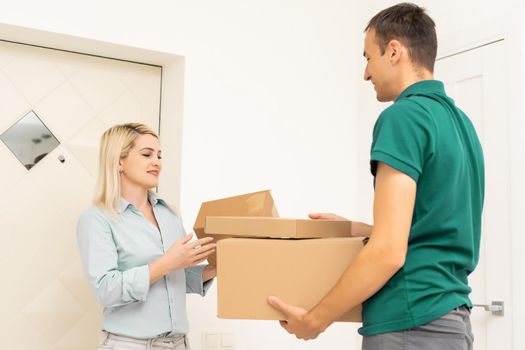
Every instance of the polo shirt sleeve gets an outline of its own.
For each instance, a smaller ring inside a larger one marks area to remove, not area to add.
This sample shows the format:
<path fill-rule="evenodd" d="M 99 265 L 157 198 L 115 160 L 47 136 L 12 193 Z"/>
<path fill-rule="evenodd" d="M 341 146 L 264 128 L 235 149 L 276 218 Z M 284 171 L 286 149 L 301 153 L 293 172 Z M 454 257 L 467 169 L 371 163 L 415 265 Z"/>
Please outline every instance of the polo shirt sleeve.
<path fill-rule="evenodd" d="M 373 133 L 373 138 L 371 150 L 371 172 L 375 177 L 377 169 L 377 163 L 382 162 L 411 177 L 414 181 L 418 182 L 425 163 L 432 154 L 432 136 L 433 124 L 428 113 L 420 106 L 413 102 L 406 100 L 402 100 L 393 104 L 382 113 L 376 122 Z"/>

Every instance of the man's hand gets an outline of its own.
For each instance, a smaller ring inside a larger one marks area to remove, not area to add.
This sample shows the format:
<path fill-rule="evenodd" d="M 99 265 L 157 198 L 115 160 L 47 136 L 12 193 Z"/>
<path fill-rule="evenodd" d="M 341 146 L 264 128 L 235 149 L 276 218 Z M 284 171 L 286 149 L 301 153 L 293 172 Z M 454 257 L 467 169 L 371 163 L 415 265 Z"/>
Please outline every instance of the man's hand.
<path fill-rule="evenodd" d="M 319 220 L 349 220 L 341 216 L 331 213 L 310 213 L 309 216 L 310 219 Z"/>
<path fill-rule="evenodd" d="M 356 237 L 366 237 L 370 236 L 372 230 L 372 226 L 362 222 L 352 221 L 352 229 L 351 236 Z M 348 220 L 348 219 L 338 215 L 331 213 L 310 213 L 309 216 L 310 219 L 319 220 Z"/>
<path fill-rule="evenodd" d="M 287 304 L 278 298 L 270 295 L 267 300 L 270 305 L 285 315 L 286 320 L 280 321 L 280 324 L 288 333 L 293 334 L 299 339 L 308 340 L 317 338 L 318 335 L 324 331 L 317 322 L 309 317 L 307 310 L 300 307 L 294 306 Z"/>

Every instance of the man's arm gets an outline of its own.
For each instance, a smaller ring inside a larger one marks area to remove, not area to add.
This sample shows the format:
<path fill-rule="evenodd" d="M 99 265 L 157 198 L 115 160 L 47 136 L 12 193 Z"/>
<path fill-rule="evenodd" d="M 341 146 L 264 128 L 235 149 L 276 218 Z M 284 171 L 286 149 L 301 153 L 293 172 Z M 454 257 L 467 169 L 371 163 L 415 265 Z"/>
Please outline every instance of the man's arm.
<path fill-rule="evenodd" d="M 286 321 L 281 321 L 281 325 L 289 332 L 302 339 L 311 339 L 316 337 L 348 310 L 363 302 L 381 289 L 392 276 L 403 266 L 405 261 L 416 193 L 416 182 L 405 174 L 383 163 L 379 163 L 376 176 L 376 183 L 374 201 L 374 223 L 368 244 L 362 249 L 354 261 L 348 267 L 332 290 L 310 311 L 294 306 L 289 305 L 275 297 L 268 297 L 268 302 L 286 316 Z"/>

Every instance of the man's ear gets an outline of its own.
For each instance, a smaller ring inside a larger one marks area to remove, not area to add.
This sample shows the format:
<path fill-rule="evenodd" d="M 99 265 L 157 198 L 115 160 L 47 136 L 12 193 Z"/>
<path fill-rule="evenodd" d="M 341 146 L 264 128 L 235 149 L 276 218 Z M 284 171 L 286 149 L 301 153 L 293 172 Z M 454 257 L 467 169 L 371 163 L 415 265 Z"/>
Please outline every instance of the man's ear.
<path fill-rule="evenodd" d="M 388 57 L 392 64 L 395 64 L 400 60 L 402 53 L 403 46 L 401 44 L 398 40 L 391 40 L 387 45 L 387 52 L 389 56 L 390 57 Z"/>

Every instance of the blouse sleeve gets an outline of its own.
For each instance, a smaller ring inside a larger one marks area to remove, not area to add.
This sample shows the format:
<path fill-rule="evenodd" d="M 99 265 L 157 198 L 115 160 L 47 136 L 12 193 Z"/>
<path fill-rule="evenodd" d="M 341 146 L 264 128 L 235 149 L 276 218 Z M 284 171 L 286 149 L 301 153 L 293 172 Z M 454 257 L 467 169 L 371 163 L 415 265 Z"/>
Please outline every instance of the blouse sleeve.
<path fill-rule="evenodd" d="M 80 217 L 77 227 L 77 234 L 78 244 L 83 266 L 89 282 L 95 293 L 97 299 L 104 307 L 114 307 L 136 302 L 145 301 L 149 290 L 149 269 L 148 265 L 137 266 L 124 271 L 118 270 L 118 261 L 117 250 L 108 220 L 110 220 L 95 209 L 90 209 Z"/>

